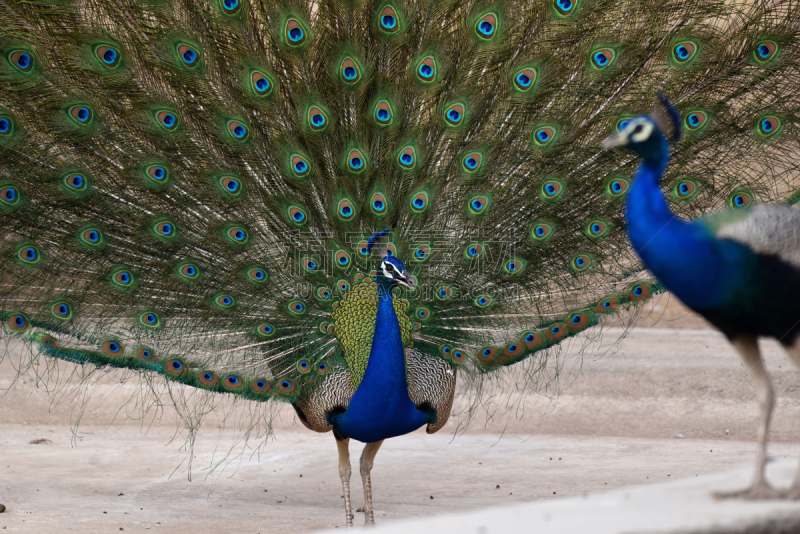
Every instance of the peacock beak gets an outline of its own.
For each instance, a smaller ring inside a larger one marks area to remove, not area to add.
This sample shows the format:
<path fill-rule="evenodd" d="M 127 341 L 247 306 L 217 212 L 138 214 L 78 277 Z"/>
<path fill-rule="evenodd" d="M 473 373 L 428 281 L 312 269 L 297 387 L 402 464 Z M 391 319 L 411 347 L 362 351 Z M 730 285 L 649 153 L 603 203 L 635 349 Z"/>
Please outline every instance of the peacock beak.
<path fill-rule="evenodd" d="M 399 278 L 395 278 L 398 284 L 402 285 L 405 288 L 409 290 L 413 290 L 414 283 L 413 279 L 410 275 L 406 269 L 400 273 Z"/>
<path fill-rule="evenodd" d="M 623 134 L 622 132 L 618 132 L 608 137 L 603 141 L 602 146 L 603 150 L 608 150 L 617 147 L 624 146 L 628 144 L 628 136 Z"/>

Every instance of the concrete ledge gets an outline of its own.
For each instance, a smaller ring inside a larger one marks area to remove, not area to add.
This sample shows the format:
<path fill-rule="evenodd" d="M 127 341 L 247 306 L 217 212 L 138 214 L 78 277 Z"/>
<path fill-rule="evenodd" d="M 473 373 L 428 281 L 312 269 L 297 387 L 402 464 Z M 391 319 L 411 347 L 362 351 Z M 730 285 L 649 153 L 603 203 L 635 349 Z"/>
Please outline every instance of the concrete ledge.
<path fill-rule="evenodd" d="M 688 478 L 664 483 L 636 486 L 595 494 L 443 515 L 385 524 L 372 531 L 376 534 L 426 533 L 445 534 L 523 534 L 630 534 L 792 534 L 800 532 L 800 501 L 770 501 L 714 500 L 712 491 L 725 491 L 745 488 L 750 481 L 752 469 L 739 469 L 734 471 Z M 769 479 L 776 487 L 788 487 L 797 465 L 797 461 L 783 460 L 770 463 L 768 470 Z M 364 516 L 357 514 L 357 520 Z"/>

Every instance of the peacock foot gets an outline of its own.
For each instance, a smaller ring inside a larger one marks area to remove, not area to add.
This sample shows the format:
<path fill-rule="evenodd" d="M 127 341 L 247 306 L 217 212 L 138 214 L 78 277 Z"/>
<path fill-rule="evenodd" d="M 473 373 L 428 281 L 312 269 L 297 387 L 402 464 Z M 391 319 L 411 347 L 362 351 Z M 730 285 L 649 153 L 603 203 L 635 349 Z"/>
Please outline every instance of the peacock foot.
<path fill-rule="evenodd" d="M 743 490 L 728 492 L 715 492 L 713 495 L 715 499 L 731 499 L 754 500 L 763 500 L 787 498 L 785 492 L 774 489 L 765 481 L 760 481 L 754 483 L 750 488 Z"/>

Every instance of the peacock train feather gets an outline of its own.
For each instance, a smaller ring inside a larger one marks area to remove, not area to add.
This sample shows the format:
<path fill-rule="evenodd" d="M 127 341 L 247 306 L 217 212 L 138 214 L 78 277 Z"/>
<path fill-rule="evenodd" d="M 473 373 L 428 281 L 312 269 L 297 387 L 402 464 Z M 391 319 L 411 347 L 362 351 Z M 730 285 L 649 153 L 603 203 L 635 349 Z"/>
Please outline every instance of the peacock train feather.
<path fill-rule="evenodd" d="M 798 192 L 798 27 L 800 7 L 796 2 L 692 2 L 684 0 L 398 1 L 209 0 L 6 2 L 0 4 L 0 316 L 4 340 L 22 341 L 57 359 L 157 373 L 171 382 L 258 401 L 287 401 L 299 406 L 311 428 L 329 430 L 333 410 L 355 395 L 368 368 L 381 292 L 379 263 L 393 256 L 408 270 L 410 289 L 395 287 L 392 303 L 407 361 L 411 399 L 439 410 L 429 429 L 438 429 L 449 413 L 456 373 L 475 384 L 495 370 L 531 357 L 546 358 L 549 348 L 662 290 L 646 271 L 625 237 L 622 205 L 637 158 L 617 160 L 600 154 L 601 140 L 649 109 L 657 89 L 675 98 L 687 130 L 662 181 L 675 212 L 691 217 L 725 206 L 746 209 L 759 202 L 778 202 Z M 412 368 L 439 378 L 425 393 L 412 378 Z M 380 252 L 372 251 L 369 238 L 386 227 Z"/>

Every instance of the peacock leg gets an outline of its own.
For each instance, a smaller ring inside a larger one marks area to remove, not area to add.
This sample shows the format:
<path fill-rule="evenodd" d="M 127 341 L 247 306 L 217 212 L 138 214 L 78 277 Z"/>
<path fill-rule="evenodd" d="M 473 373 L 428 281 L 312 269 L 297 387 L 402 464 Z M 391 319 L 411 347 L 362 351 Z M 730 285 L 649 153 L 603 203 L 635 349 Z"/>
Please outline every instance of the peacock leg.
<path fill-rule="evenodd" d="M 364 449 L 360 461 L 360 469 L 364 488 L 365 502 L 364 510 L 365 514 L 365 524 L 368 525 L 374 524 L 374 518 L 372 494 L 371 479 L 371 470 L 373 466 L 374 459 L 383 441 L 372 442 L 367 444 Z"/>
<path fill-rule="evenodd" d="M 793 483 L 784 494 L 785 499 L 786 498 L 795 500 L 800 499 L 800 465 L 799 464 Z M 800 336 L 799 335 L 791 346 L 783 346 L 796 365 L 800 366 Z"/>
<path fill-rule="evenodd" d="M 352 527 L 354 516 L 352 511 L 350 489 L 351 467 L 349 453 L 349 443 L 350 439 L 345 437 L 341 439 L 337 437 L 336 441 L 339 455 L 339 470 L 340 478 L 342 483 L 346 517 L 346 527 Z"/>
<path fill-rule="evenodd" d="M 768 432 L 775 400 L 774 392 L 760 356 L 756 336 L 739 336 L 731 340 L 733 345 L 743 358 L 755 382 L 757 395 L 761 410 L 759 433 L 760 451 L 758 457 L 754 479 L 750 488 L 733 492 L 716 493 L 714 497 L 721 498 L 764 499 L 781 497 L 781 493 L 770 486 L 766 481 L 765 472 Z"/>

